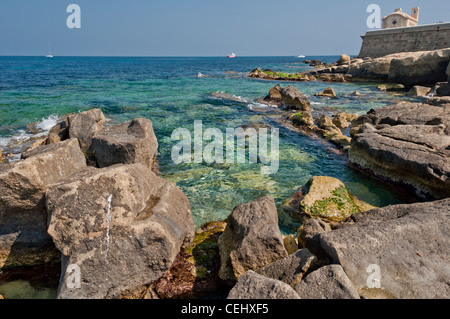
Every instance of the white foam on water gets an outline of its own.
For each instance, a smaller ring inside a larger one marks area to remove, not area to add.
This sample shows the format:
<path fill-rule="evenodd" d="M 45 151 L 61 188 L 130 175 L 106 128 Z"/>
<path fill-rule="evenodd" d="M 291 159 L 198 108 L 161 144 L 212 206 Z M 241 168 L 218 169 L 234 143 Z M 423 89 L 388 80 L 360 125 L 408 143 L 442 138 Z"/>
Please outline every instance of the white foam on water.
<path fill-rule="evenodd" d="M 59 116 L 57 114 L 53 114 L 46 118 L 42 118 L 41 122 L 37 123 L 36 128 L 42 131 L 48 132 L 51 128 L 57 124 L 59 120 Z"/>

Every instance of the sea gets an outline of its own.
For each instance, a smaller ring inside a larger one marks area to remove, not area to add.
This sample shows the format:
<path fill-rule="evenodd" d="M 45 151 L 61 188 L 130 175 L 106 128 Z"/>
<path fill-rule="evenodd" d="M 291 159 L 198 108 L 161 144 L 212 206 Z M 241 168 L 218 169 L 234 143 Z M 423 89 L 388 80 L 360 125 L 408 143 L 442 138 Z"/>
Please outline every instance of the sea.
<path fill-rule="evenodd" d="M 291 84 L 309 97 L 313 109 L 330 109 L 362 115 L 371 110 L 411 98 L 377 90 L 377 83 L 280 82 L 248 78 L 248 73 L 256 67 L 292 73 L 312 69 L 302 60 L 315 58 L 328 63 L 336 62 L 340 56 L 309 56 L 303 59 L 295 57 L 238 57 L 233 59 L 219 57 L 0 57 L 0 147 L 4 153 L 10 153 L 10 161 L 20 160 L 20 155 L 35 139 L 45 137 L 51 127 L 67 114 L 100 108 L 107 118 L 107 125 L 122 123 L 140 117 L 151 119 L 159 143 L 158 168 L 161 177 L 171 181 L 188 196 L 196 228 L 209 221 L 224 220 L 236 206 L 264 196 L 273 196 L 279 210 L 280 228 L 285 235 L 294 233 L 299 225 L 282 207 L 288 198 L 314 176 L 330 176 L 340 179 L 353 194 L 372 205 L 380 207 L 407 201 L 402 191 L 351 167 L 345 155 L 329 143 L 294 130 L 277 120 L 277 115 L 263 109 L 257 99 L 266 96 L 270 88 L 279 83 L 283 86 Z M 279 170 L 273 175 L 261 174 L 261 163 L 230 164 L 202 163 L 175 164 L 170 154 L 177 142 L 170 138 L 176 128 L 185 128 L 193 132 L 194 121 L 202 120 L 203 128 L 217 128 L 223 132 L 228 128 L 268 126 L 279 129 Z M 336 92 L 338 99 L 313 96 L 331 85 Z M 235 98 L 228 100 L 212 97 L 213 92 L 225 92 Z M 362 96 L 351 96 L 357 90 Z"/>

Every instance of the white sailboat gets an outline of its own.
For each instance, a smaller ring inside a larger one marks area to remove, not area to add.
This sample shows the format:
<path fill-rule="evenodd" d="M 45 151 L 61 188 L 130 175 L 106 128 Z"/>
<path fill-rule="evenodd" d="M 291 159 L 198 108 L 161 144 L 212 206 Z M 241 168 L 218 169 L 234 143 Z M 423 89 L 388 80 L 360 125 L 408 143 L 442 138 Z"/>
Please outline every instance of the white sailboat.
<path fill-rule="evenodd" d="M 53 58 L 54 56 L 52 54 L 50 44 L 49 42 L 49 53 L 44 57 L 49 58 Z"/>
<path fill-rule="evenodd" d="M 305 56 L 303 55 L 300 55 L 296 57 L 300 58 L 305 58 Z"/>

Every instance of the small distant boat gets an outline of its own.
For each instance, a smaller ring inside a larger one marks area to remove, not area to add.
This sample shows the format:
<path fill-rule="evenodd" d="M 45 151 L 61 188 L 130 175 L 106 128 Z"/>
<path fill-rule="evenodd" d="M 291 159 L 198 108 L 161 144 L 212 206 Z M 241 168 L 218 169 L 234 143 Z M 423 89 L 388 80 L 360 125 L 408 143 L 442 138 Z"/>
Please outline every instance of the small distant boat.
<path fill-rule="evenodd" d="M 305 58 L 305 56 L 303 55 L 299 55 L 298 58 Z"/>
<path fill-rule="evenodd" d="M 44 57 L 49 58 L 53 58 L 54 56 L 52 54 L 50 44 L 49 42 L 49 53 Z"/>
<path fill-rule="evenodd" d="M 227 58 L 236 58 L 237 57 L 235 53 L 230 53 L 232 54 L 227 55 Z"/>

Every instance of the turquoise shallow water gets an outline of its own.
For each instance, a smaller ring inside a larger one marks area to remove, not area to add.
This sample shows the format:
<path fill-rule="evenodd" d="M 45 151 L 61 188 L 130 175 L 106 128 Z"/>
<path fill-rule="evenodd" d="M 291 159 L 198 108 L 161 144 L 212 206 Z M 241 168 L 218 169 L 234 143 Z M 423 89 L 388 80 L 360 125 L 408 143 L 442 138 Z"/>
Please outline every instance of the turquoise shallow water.
<path fill-rule="evenodd" d="M 0 57 L 0 147 L 5 152 L 19 152 L 33 132 L 44 134 L 61 115 L 93 108 L 101 108 L 112 124 L 124 122 L 136 117 L 144 117 L 152 120 L 160 144 L 159 167 L 163 177 L 173 182 L 186 193 L 190 200 L 196 227 L 208 221 L 226 218 L 236 205 L 250 201 L 262 196 L 273 195 L 279 206 L 313 175 L 326 175 L 340 178 L 355 195 L 376 206 L 383 206 L 403 201 L 398 196 L 384 185 L 349 168 L 346 164 L 345 158 L 335 153 L 329 145 L 281 127 L 266 114 L 252 111 L 250 107 L 256 99 L 263 97 L 276 82 L 251 79 L 244 76 L 255 67 L 269 68 L 286 72 L 297 72 L 309 68 L 295 57 L 247 57 L 234 59 L 218 58 L 139 58 L 57 57 L 50 59 L 39 57 Z M 219 128 L 223 133 L 227 127 L 236 128 L 242 125 L 256 125 L 267 124 L 280 128 L 280 167 L 278 173 L 271 175 L 260 175 L 260 164 L 173 164 L 170 155 L 175 142 L 170 139 L 172 131 L 180 126 L 193 130 L 194 120 L 202 120 L 204 127 Z M 341 98 L 334 100 L 313 97 L 313 94 L 329 87 L 330 83 L 310 82 L 304 83 L 294 82 L 295 86 L 310 98 L 314 107 L 330 106 L 347 112 L 363 114 L 372 108 L 378 108 L 392 103 L 400 98 L 394 95 L 378 91 L 375 84 L 353 83 L 332 83 L 333 87 Z M 223 91 L 242 98 L 243 103 L 224 101 L 211 98 L 211 92 Z M 280 225 L 285 233 L 294 230 L 298 225 L 280 210 Z M 326 62 L 335 62 L 339 57 L 308 57 L 308 59 L 319 58 Z M 363 94 L 362 98 L 345 97 L 356 90 Z M 27 124 L 38 122 L 37 128 L 30 128 Z M 200 72 L 208 77 L 195 77 Z"/>

